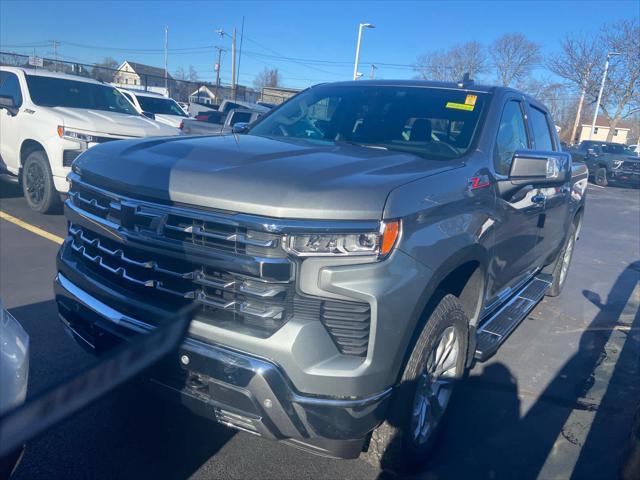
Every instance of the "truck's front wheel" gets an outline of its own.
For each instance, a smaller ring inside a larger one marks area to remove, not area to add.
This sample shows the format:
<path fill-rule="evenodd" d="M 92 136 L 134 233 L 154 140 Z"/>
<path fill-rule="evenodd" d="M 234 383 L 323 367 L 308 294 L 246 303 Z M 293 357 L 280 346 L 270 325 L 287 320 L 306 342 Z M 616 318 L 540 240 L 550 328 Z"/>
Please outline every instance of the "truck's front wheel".
<path fill-rule="evenodd" d="M 23 167 L 22 176 L 22 185 L 25 198 L 28 205 L 31 209 L 40 213 L 48 213 L 57 208 L 60 202 L 59 196 L 55 188 L 52 175 L 46 155 L 43 151 L 37 150 L 32 152 L 28 155 Z"/>
<path fill-rule="evenodd" d="M 455 384 L 464 374 L 468 344 L 468 320 L 458 299 L 452 295 L 445 295 L 440 301 L 427 320 L 408 361 L 400 383 L 397 387 L 389 408 L 388 419 L 373 432 L 367 452 L 363 454 L 367 461 L 384 469 L 401 472 L 410 470 L 424 461 L 443 423 Z"/>
<path fill-rule="evenodd" d="M 602 167 L 600 167 L 595 171 L 594 178 L 595 184 L 599 186 L 606 187 L 608 184 L 607 172 L 606 168 Z"/>

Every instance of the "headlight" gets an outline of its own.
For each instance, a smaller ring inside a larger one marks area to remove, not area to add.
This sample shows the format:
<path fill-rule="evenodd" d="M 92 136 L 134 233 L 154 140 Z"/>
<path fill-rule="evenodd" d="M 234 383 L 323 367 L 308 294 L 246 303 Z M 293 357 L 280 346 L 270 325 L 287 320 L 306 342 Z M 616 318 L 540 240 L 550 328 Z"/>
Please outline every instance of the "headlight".
<path fill-rule="evenodd" d="M 615 160 L 611 163 L 613 163 L 613 167 L 614 169 L 618 169 L 622 168 L 624 161 L 620 160 Z"/>
<path fill-rule="evenodd" d="M 59 137 L 62 138 L 79 142 L 85 143 L 95 142 L 96 138 L 89 134 L 79 132 L 67 129 L 62 126 L 57 126 L 57 132 Z"/>
<path fill-rule="evenodd" d="M 400 221 L 391 221 L 389 222 L 382 222 L 379 232 L 371 232 L 347 234 L 313 234 L 289 235 L 284 238 L 283 244 L 286 251 L 297 256 L 377 256 L 381 258 L 387 256 L 395 246 L 400 232 Z"/>

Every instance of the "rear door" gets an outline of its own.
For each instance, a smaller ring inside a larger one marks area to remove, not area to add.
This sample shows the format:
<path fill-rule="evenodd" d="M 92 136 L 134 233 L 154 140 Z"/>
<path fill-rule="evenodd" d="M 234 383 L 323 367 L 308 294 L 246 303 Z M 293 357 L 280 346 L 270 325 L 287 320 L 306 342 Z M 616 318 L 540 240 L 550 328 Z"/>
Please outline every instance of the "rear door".
<path fill-rule="evenodd" d="M 570 180 L 563 184 L 555 186 L 548 186 L 539 189 L 539 195 L 544 196 L 544 211 L 539 219 L 538 230 L 539 238 L 535 254 L 538 258 L 539 266 L 543 266 L 551 262 L 562 248 L 568 227 L 571 184 Z M 559 143 L 553 122 L 550 116 L 543 107 L 528 101 L 527 105 L 528 119 L 534 150 L 541 155 L 552 154 L 559 151 Z"/>
<path fill-rule="evenodd" d="M 525 106 L 521 97 L 514 95 L 505 101 L 493 150 L 493 167 L 497 181 L 496 186 L 496 221 L 494 227 L 495 243 L 491 254 L 490 273 L 491 283 L 488 288 L 486 305 L 490 309 L 494 304 L 499 303 L 511 293 L 522 281 L 527 279 L 536 267 L 537 259 L 535 252 L 538 239 L 538 221 L 544 210 L 536 185 L 524 185 L 516 191 L 503 194 L 498 186 L 498 182 L 507 181 L 514 153 L 520 150 L 530 150 L 531 144 L 525 120 Z"/>

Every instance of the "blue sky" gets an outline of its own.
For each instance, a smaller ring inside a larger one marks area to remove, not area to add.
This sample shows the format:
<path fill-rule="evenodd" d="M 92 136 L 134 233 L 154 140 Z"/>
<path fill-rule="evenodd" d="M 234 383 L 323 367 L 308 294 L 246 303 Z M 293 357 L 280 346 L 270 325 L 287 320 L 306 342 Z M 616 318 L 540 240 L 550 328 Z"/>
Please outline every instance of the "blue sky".
<path fill-rule="evenodd" d="M 109 55 L 120 61 L 125 59 L 163 67 L 163 37 L 165 24 L 169 27 L 169 71 L 193 65 L 201 79 L 214 79 L 215 44 L 229 49 L 222 63 L 222 81 L 230 81 L 230 39 L 217 37 L 214 30 L 221 28 L 230 32 L 235 25 L 239 29 L 245 15 L 245 35 L 240 70 L 240 83 L 251 85 L 254 76 L 266 66 L 279 68 L 284 85 L 301 87 L 319 82 L 351 78 L 358 22 L 372 22 L 377 29 L 366 31 L 361 55 L 362 69 L 368 73 L 368 63 L 412 64 L 420 53 L 471 40 L 488 44 L 503 33 L 519 31 L 542 46 L 544 53 L 552 53 L 565 33 L 596 32 L 602 23 L 639 16 L 639 1 L 488 2 L 381 2 L 180 2 L 176 1 L 112 2 L 85 1 L 65 2 L 37 2 L 0 0 L 0 50 L 27 53 L 35 52 L 41 56 L 51 56 L 50 40 L 60 41 L 59 54 L 62 59 L 94 63 Z M 415 73 L 408 67 L 381 66 L 375 72 L 379 78 L 411 78 Z M 275 60 L 283 56 L 305 60 Z M 203 47 L 198 50 L 170 50 Z"/>

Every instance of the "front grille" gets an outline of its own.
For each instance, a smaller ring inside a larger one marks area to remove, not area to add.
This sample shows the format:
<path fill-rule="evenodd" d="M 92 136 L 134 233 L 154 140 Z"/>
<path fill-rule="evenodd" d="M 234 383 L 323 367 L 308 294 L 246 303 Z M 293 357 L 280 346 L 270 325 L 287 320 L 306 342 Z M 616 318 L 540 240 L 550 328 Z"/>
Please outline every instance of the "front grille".
<path fill-rule="evenodd" d="M 81 150 L 64 150 L 63 153 L 63 166 L 66 167 L 70 167 L 73 162 L 82 152 Z"/>
<path fill-rule="evenodd" d="M 328 300 L 300 295 L 295 288 L 295 267 L 282 248 L 280 236 L 273 233 L 249 229 L 232 218 L 199 211 L 121 198 L 114 194 L 72 180 L 69 198 L 73 206 L 109 224 L 128 238 L 125 242 L 94 232 L 72 221 L 69 225 L 69 250 L 73 256 L 95 275 L 112 284 L 159 306 L 171 308 L 193 302 L 200 304 L 198 319 L 225 328 L 263 338 L 270 336 L 293 316 L 303 320 L 321 320 L 341 354 L 366 357 L 370 325 L 369 304 Z"/>
<path fill-rule="evenodd" d="M 622 165 L 622 169 L 628 171 L 636 172 L 640 172 L 640 161 L 624 161 Z"/>

